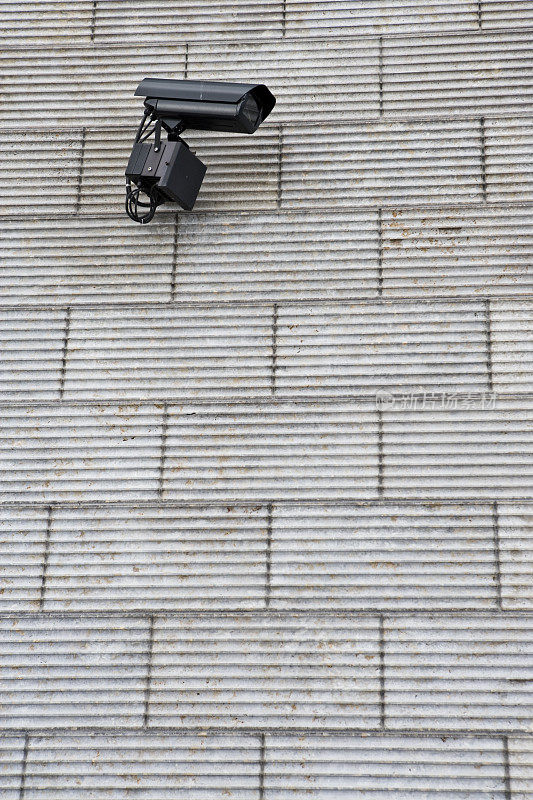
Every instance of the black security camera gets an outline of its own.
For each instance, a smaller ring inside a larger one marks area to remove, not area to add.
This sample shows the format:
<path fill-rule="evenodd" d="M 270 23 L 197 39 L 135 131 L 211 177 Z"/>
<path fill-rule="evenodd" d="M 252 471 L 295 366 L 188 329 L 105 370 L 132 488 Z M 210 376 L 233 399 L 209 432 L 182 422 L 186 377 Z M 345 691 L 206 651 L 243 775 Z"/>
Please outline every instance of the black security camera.
<path fill-rule="evenodd" d="M 266 86 L 259 84 L 249 84 L 146 78 L 138 85 L 135 95 L 145 97 L 143 118 L 138 129 L 126 172 L 126 213 L 135 221 L 145 225 L 152 219 L 158 206 L 167 201 L 177 202 L 183 209 L 192 210 L 207 168 L 179 136 L 186 128 L 193 129 L 252 134 L 273 109 L 276 100 Z M 167 141 L 161 139 L 163 128 L 167 134 Z M 146 195 L 146 200 L 140 201 L 140 193 Z"/>

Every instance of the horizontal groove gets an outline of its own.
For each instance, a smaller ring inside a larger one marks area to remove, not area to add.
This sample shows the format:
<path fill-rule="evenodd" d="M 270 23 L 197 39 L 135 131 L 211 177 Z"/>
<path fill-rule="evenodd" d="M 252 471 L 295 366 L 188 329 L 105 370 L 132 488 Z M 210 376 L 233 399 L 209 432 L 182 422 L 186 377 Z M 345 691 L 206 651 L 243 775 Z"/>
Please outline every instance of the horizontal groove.
<path fill-rule="evenodd" d="M 30 403 L 21 401 L 0 404 L 4 412 L 4 419 L 0 424 L 7 429 L 18 420 L 27 420 L 31 426 L 33 418 L 32 411 L 48 411 L 50 418 L 59 417 L 68 417 L 71 411 L 78 419 L 83 418 L 83 411 L 94 414 L 95 425 L 100 412 L 108 413 L 113 417 L 116 412 L 119 420 L 124 410 L 126 419 L 135 420 L 137 411 L 141 426 L 146 421 L 154 419 L 153 414 L 160 414 L 163 402 L 169 402 L 178 408 L 179 401 L 170 401 L 166 397 L 158 401 L 150 400 L 130 402 L 124 405 L 118 405 L 116 400 L 94 401 L 84 399 L 59 402 L 37 400 Z M 375 404 L 367 399 L 358 402 L 359 395 L 347 395 L 336 398 L 321 398 L 319 403 L 312 397 L 248 398 L 218 401 L 214 399 L 190 399 L 185 406 L 185 415 L 194 413 L 195 408 L 214 411 L 219 416 L 228 416 L 238 410 L 244 414 L 248 413 L 247 409 L 255 407 L 264 408 L 274 415 L 286 413 L 288 409 L 297 410 L 316 406 L 325 413 L 329 410 L 340 414 L 356 410 L 363 414 L 371 414 L 375 409 Z M 494 393 L 495 402 L 487 400 L 487 391 L 472 392 L 460 392 L 454 393 L 458 400 L 471 400 L 475 405 L 460 407 L 463 412 L 478 413 L 481 408 L 488 412 L 498 410 L 497 401 L 501 400 L 506 408 L 528 410 L 528 402 L 533 396 L 533 391 L 525 391 Z M 425 410 L 421 407 L 414 407 L 415 401 L 429 400 L 426 392 L 415 392 L 410 395 L 413 399 L 413 408 L 396 409 L 399 414 L 419 413 Z M 446 413 L 454 410 L 436 406 L 434 410 Z M 439 402 L 444 398 L 438 393 L 434 400 Z M 92 426 L 93 422 L 89 420 L 86 425 Z"/>
<path fill-rule="evenodd" d="M 112 622 L 126 620 L 149 623 L 152 613 L 146 609 L 139 609 L 129 612 L 123 612 L 115 610 L 67 611 L 63 610 L 39 611 L 0 611 L 0 620 L 12 624 L 14 620 L 27 621 L 37 620 L 41 624 L 53 623 L 57 626 L 59 622 L 83 620 Z M 386 612 L 385 616 L 389 619 L 393 617 L 399 621 L 407 618 L 451 621 L 464 619 L 466 614 L 469 619 L 491 620 L 497 616 L 503 625 L 507 625 L 508 618 L 531 622 L 533 618 L 533 610 L 526 609 L 518 611 L 511 610 L 503 611 L 492 609 L 458 609 L 429 611 L 415 608 Z M 325 619 L 331 616 L 341 615 L 345 620 L 352 620 L 354 625 L 360 619 L 379 620 L 380 610 L 333 610 L 310 611 L 298 609 L 255 609 L 238 611 L 238 617 L 254 619 L 266 614 L 274 621 L 298 616 L 302 618 L 319 616 Z M 160 617 L 182 623 L 201 618 L 213 621 L 224 619 L 234 622 L 235 612 L 222 610 L 196 610 L 162 611 Z M 113 631 L 113 626 L 105 628 Z"/>
<path fill-rule="evenodd" d="M 377 115 L 366 117 L 357 118 L 357 125 L 369 125 L 385 121 L 392 125 L 403 123 L 416 127 L 419 123 L 439 123 L 443 124 L 473 121 L 479 122 L 479 114 L 472 110 L 450 115 L 441 110 L 441 114 L 426 117 L 419 115 L 415 118 L 395 114 L 393 118 L 383 120 Z M 525 111 L 515 111 L 512 116 L 504 115 L 487 111 L 484 115 L 489 120 L 503 124 L 505 131 L 511 131 L 532 118 L 532 113 Z M 129 135 L 129 141 L 133 141 L 136 128 L 135 124 L 130 122 L 109 122 L 103 127 L 97 126 L 93 127 L 87 126 L 89 130 L 99 135 L 115 133 Z M 47 125 L 45 129 L 34 131 L 35 140 L 44 139 L 52 133 L 67 133 L 71 135 L 81 133 L 83 126 L 78 123 L 67 124 L 61 122 Z M 19 129 L 10 125 L 8 120 L 5 120 L 2 129 L 2 135 L 7 139 L 14 139 Z M 261 133 L 265 134 L 272 133 L 278 129 L 280 124 L 269 120 L 261 125 Z M 312 130 L 328 128 L 327 124 L 321 121 L 306 118 L 305 125 Z M 349 120 L 339 124 L 350 125 Z M 204 145 L 209 147 L 209 138 Z M 256 134 L 254 138 L 260 138 L 260 134 Z"/>
<path fill-rule="evenodd" d="M 84 736 L 89 741 L 98 736 L 128 737 L 139 735 L 148 738 L 171 735 L 196 736 L 206 735 L 221 736 L 260 736 L 264 732 L 261 727 L 247 726 L 237 731 L 229 731 L 216 726 L 203 726 L 194 725 L 147 728 L 137 730 L 129 728 L 123 729 L 116 726 L 83 726 L 79 727 L 66 725 L 47 728 L 36 728 L 32 730 L 32 736 L 54 740 L 58 737 L 66 736 L 71 737 Z M 368 733 L 387 739 L 401 736 L 416 741 L 421 738 L 433 738 L 435 733 L 425 726 L 416 731 L 405 727 L 399 727 L 392 731 L 383 731 L 379 727 L 345 726 L 325 725 L 321 732 L 326 735 L 354 737 L 363 735 L 366 739 Z M 439 737 L 444 734 L 451 741 L 462 741 L 469 743 L 480 736 L 489 743 L 501 742 L 501 737 L 510 731 L 495 727 L 481 732 L 466 728 L 460 732 L 449 728 L 439 731 Z M 318 735 L 308 728 L 294 726 L 289 733 L 282 727 L 272 729 L 268 735 L 278 735 L 289 738 L 295 736 Z M 27 733 L 23 727 L 9 732 L 0 731 L 0 739 L 11 741 L 16 737 Z M 515 729 L 512 733 L 514 742 L 522 742 L 527 746 L 532 736 Z"/>

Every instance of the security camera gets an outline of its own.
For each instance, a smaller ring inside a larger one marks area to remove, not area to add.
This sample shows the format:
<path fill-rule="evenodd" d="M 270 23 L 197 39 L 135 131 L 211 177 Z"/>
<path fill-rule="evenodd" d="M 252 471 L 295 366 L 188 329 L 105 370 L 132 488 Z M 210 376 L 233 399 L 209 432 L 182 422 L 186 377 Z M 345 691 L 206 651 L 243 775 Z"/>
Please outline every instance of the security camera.
<path fill-rule="evenodd" d="M 187 211 L 193 208 L 207 168 L 180 137 L 185 129 L 211 130 L 224 132 L 253 134 L 272 110 L 276 101 L 267 87 L 261 84 L 250 84 L 145 78 L 136 89 L 135 95 L 144 97 L 144 115 L 139 126 L 126 171 L 126 212 L 131 219 L 142 224 L 150 223 L 158 206 L 168 201 L 174 201 Z M 167 133 L 167 141 L 162 141 L 162 130 Z M 141 193 L 147 197 L 144 201 L 140 199 Z"/>

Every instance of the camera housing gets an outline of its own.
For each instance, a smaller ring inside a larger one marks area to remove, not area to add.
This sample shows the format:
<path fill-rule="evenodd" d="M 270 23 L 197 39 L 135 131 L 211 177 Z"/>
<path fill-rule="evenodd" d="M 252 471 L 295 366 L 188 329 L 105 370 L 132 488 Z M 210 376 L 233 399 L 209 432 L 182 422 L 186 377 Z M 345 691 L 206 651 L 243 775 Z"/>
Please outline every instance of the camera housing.
<path fill-rule="evenodd" d="M 205 81 L 145 78 L 136 89 L 135 96 L 144 96 L 144 116 L 139 127 L 126 171 L 126 210 L 131 219 L 142 224 L 152 219 L 158 206 L 167 201 L 174 201 L 187 211 L 193 208 L 207 168 L 192 151 L 180 135 L 186 128 L 234 133 L 253 134 L 272 110 L 276 101 L 267 87 L 261 84 L 228 83 Z M 162 129 L 168 133 L 166 142 L 161 141 Z M 139 200 L 141 192 L 147 196 L 148 202 Z M 140 209 L 149 209 L 141 214 Z"/>
<path fill-rule="evenodd" d="M 136 89 L 135 95 L 145 97 L 145 107 L 150 109 L 152 113 L 163 121 L 164 127 L 171 128 L 173 120 L 180 119 L 185 128 L 193 129 L 252 134 L 273 109 L 276 101 L 266 86 L 259 84 L 228 83 L 191 80 L 175 80 L 156 78 L 145 78 Z"/>

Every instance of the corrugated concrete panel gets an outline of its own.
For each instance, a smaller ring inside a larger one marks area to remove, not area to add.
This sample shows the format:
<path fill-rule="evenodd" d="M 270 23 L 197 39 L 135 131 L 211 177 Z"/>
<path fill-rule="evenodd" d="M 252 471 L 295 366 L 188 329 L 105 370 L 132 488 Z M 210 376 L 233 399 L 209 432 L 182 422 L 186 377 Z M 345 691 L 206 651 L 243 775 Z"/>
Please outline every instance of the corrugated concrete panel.
<path fill-rule="evenodd" d="M 3 474 L 0 484 L 0 498 L 4 501 L 35 501 L 50 502 L 64 500 L 122 500 L 129 496 L 138 499 L 154 499 L 157 495 L 161 452 L 162 408 L 155 406 L 93 406 L 88 408 L 62 405 L 4 408 L 0 418 L 0 464 Z"/>
<path fill-rule="evenodd" d="M 43 609 L 51 611 L 180 611 L 184 609 L 213 610 L 259 610 L 264 607 L 266 579 L 267 508 L 219 508 L 198 510 L 172 507 L 137 508 L 105 510 L 100 509 L 56 510 L 52 521 Z"/>
<path fill-rule="evenodd" d="M 326 506 L 309 508 L 273 506 L 272 522 L 270 607 L 277 610 L 298 609 L 357 610 L 436 609 L 496 609 L 496 600 L 494 536 L 492 512 L 489 505 L 437 507 L 380 505 L 364 507 Z"/>
<path fill-rule="evenodd" d="M 8 46 L 54 44 L 126 43 L 137 44 L 140 37 L 149 42 L 202 41 L 280 37 L 285 30 L 286 37 L 380 35 L 488 30 L 533 26 L 531 6 L 528 0 L 486 1 L 479 3 L 475 0 L 453 0 L 428 4 L 420 0 L 408 0 L 395 4 L 387 0 L 366 0 L 357 5 L 357 13 L 347 0 L 288 0 L 285 11 L 280 0 L 265 0 L 261 3 L 245 0 L 231 4 L 224 0 L 196 0 L 186 8 L 178 6 L 170 0 L 129 0 L 76 0 L 76 4 L 59 0 L 24 0 L 18 3 L 5 1 L 0 4 L 0 20 L 3 43 Z"/>
<path fill-rule="evenodd" d="M 516 33 L 443 35 L 438 37 L 400 38 L 383 40 L 383 110 L 385 114 L 417 117 L 428 115 L 436 116 L 479 113 L 502 114 L 533 111 L 533 96 L 531 76 L 533 57 L 530 34 L 526 31 Z"/>
<path fill-rule="evenodd" d="M 397 736 L 380 737 L 312 736 L 297 737 L 281 736 L 267 736 L 265 751 L 265 797 L 269 800 L 288 800 L 295 797 L 310 797 L 314 800 L 328 800 L 333 797 L 346 796 L 353 800 L 366 800 L 370 797 L 380 799 L 407 800 L 414 797 L 422 797 L 427 800 L 506 800 L 506 793 L 503 746 L 501 741 L 488 738 L 417 737 L 416 739 Z"/>
<path fill-rule="evenodd" d="M 179 301 L 286 300 L 318 298 L 347 299 L 378 294 L 378 226 L 376 212 L 333 212 L 296 212 L 269 214 L 180 215 L 177 231 L 176 269 L 173 275 L 175 226 L 166 214 L 165 221 L 141 227 L 120 219 L 105 218 L 77 220 L 3 222 L 0 231 L 0 251 L 4 267 L 0 272 L 0 304 L 14 305 L 22 303 L 67 305 L 85 303 L 170 301 L 173 276 L 175 283 L 175 299 Z M 338 225 L 343 229 L 343 241 L 338 241 Z"/>
<path fill-rule="evenodd" d="M 498 128 L 497 121 L 472 119 L 443 122 L 371 122 L 339 127 L 332 146 L 330 128 L 284 126 L 283 132 L 271 124 L 254 137 L 195 134 L 187 135 L 188 142 L 209 167 L 196 211 L 223 211 L 271 209 L 331 205 L 395 205 L 436 202 L 472 202 L 484 199 L 510 201 L 531 199 L 529 168 L 527 158 L 528 129 L 524 122 Z M 25 213 L 40 214 L 80 210 L 86 213 L 123 212 L 125 169 L 134 135 L 133 130 L 107 128 L 103 130 L 70 131 L 61 142 L 59 133 L 37 135 L 38 150 L 28 138 L 19 143 L 15 132 L 3 135 L 4 168 L 19 191 L 11 198 L 12 187 L 5 193 L 2 213 Z"/>
<path fill-rule="evenodd" d="M 519 737 L 511 737 L 509 741 L 510 779 L 510 787 L 512 800 L 530 800 L 533 795 L 533 741 L 531 738 Z"/>
<path fill-rule="evenodd" d="M 195 132 L 185 132 L 184 138 L 208 168 L 195 208 L 198 211 L 272 210 L 278 207 L 280 142 L 279 129 L 271 125 L 252 137 L 247 135 L 233 136 Z M 80 211 L 87 214 L 124 213 L 125 183 L 124 175 L 134 136 L 134 131 L 108 129 L 104 131 L 91 130 L 86 133 L 84 165 L 80 196 Z M 164 208 L 178 210 L 177 206 L 168 205 Z M 159 211 L 156 220 L 165 212 Z"/>
<path fill-rule="evenodd" d="M 533 148 L 533 124 L 530 118 L 488 118 L 484 120 L 485 148 L 486 155 L 485 170 L 486 175 L 487 197 L 490 202 L 499 201 L 509 201 L 514 202 L 533 201 L 533 169 L 531 155 Z"/>
<path fill-rule="evenodd" d="M 186 133 L 185 139 L 208 168 L 198 199 L 195 210 L 209 212 L 210 216 L 218 211 L 253 211 L 261 209 L 276 209 L 279 202 L 281 143 L 279 126 L 267 125 L 253 136 L 239 135 L 214 134 L 199 132 Z"/>
<path fill-rule="evenodd" d="M 0 396 L 3 401 L 54 400 L 59 399 L 61 380 L 66 324 L 66 312 L 59 310 L 25 312 L 4 310 L 0 315 Z"/>
<path fill-rule="evenodd" d="M 162 49 L 156 46 L 71 48 L 3 50 L 0 54 L 0 67 L 6 86 L 0 98 L 0 112 L 7 127 L 16 129 L 25 124 L 37 129 L 72 126 L 122 124 L 139 124 L 142 114 L 142 98 L 133 97 L 136 86 L 145 77 L 153 74 L 176 79 L 184 78 L 185 58 L 185 45 L 178 44 Z"/>
<path fill-rule="evenodd" d="M 518 392 L 533 391 L 533 301 L 507 300 L 492 300 L 490 304 L 490 312 L 493 386 L 499 392 Z"/>
<path fill-rule="evenodd" d="M 45 508 L 39 509 L 0 509 L 0 612 L 38 610 L 40 599 L 43 577 L 49 512 Z"/>
<path fill-rule="evenodd" d="M 322 305 L 282 307 L 277 309 L 276 391 L 279 396 L 304 395 L 367 395 L 375 398 L 376 391 L 385 389 L 392 392 L 471 391 L 486 389 L 488 385 L 485 310 L 481 303 L 466 305 L 439 304 L 425 305 L 403 303 L 387 304 Z"/>
<path fill-rule="evenodd" d="M 281 36 L 283 21 L 282 0 L 265 0 L 259 3 L 252 0 L 239 0 L 233 3 L 226 0 L 195 0 L 186 6 L 177 5 L 173 0 L 77 0 L 73 3 L 44 0 L 23 0 L 17 3 L 4 1 L 0 3 L 0 21 L 3 45 L 14 46 L 25 44 L 36 46 L 64 44 L 112 44 L 137 46 L 139 41 L 155 43 L 209 39 L 234 39 Z"/>
<path fill-rule="evenodd" d="M 533 471 L 531 414 L 528 402 L 510 400 L 488 394 L 478 398 L 474 395 L 458 398 L 441 396 L 422 398 L 417 405 L 407 403 L 408 410 L 384 411 L 383 416 L 383 478 L 386 496 L 405 499 L 432 500 L 474 499 L 498 500 L 527 498 L 530 491 Z M 397 401 L 397 408 L 401 408 L 401 402 Z"/>
<path fill-rule="evenodd" d="M 191 45 L 188 52 L 188 79 L 241 81 L 245 75 L 248 82 L 266 82 L 276 98 L 275 119 L 295 122 L 295 116 L 305 123 L 340 121 L 379 115 L 379 43 L 377 39 L 359 42 L 355 39 L 293 41 L 286 39 L 279 42 L 245 44 Z"/>
<path fill-rule="evenodd" d="M 0 740 L 0 792 L 3 800 L 20 800 L 20 789 L 22 777 L 24 750 L 25 741 L 24 737 L 2 737 Z"/>
<path fill-rule="evenodd" d="M 533 610 L 533 505 L 524 504 L 516 505 L 498 504 L 497 511 L 502 604 L 504 609 L 517 610 Z"/>
<path fill-rule="evenodd" d="M 390 729 L 413 728 L 435 730 L 455 730 L 530 731 L 531 723 L 533 662 L 532 635 L 533 620 L 528 617 L 501 615 L 478 617 L 402 617 L 385 619 L 385 677 L 386 723 Z"/>
<path fill-rule="evenodd" d="M 376 294 L 378 286 L 377 222 L 375 213 L 340 212 L 209 216 L 190 214 L 180 215 L 176 278 L 176 299 L 215 300 L 351 299 Z M 0 235 L 4 267 L 0 275 L 3 303 L 33 302 L 60 303 L 150 300 L 170 300 L 174 227 L 167 221 L 141 228 L 118 219 L 72 220 L 3 222 Z M 530 266 L 533 253 L 531 210 L 498 205 L 492 208 L 383 211 L 383 292 L 395 296 L 492 295 L 531 292 Z M 345 239 L 336 238 L 339 227 Z"/>
<path fill-rule="evenodd" d="M 282 191 L 282 208 L 368 206 L 463 202 L 471 203 L 482 199 L 481 160 L 479 123 L 474 120 L 445 122 L 411 122 L 381 121 L 338 126 L 333 134 L 331 128 L 285 125 L 283 132 Z"/>
<path fill-rule="evenodd" d="M 271 729 L 279 726 L 316 728 L 346 725 L 371 728 L 379 724 L 379 626 L 377 618 L 329 617 L 294 615 L 280 619 L 265 614 L 252 616 L 177 618 L 160 618 L 155 620 L 148 724 L 152 727 L 193 725 L 242 728 L 249 726 Z"/>
<path fill-rule="evenodd" d="M 383 295 L 388 297 L 411 296 L 431 298 L 447 296 L 478 297 L 531 293 L 533 286 L 531 265 L 533 257 L 533 217 L 530 209 L 507 206 L 483 207 L 477 206 L 471 209 L 432 210 L 428 209 L 415 210 L 401 209 L 383 212 L 382 243 Z"/>
<path fill-rule="evenodd" d="M 233 404 L 213 406 L 170 405 L 166 441 L 163 478 L 163 499 L 234 502 L 249 501 L 355 499 L 375 497 L 377 492 L 378 446 L 377 415 L 372 405 L 349 403 L 332 405 L 281 402 L 264 404 Z"/>
<path fill-rule="evenodd" d="M 287 212 L 271 214 L 183 214 L 179 218 L 176 281 L 176 300 L 228 301 L 299 300 L 312 298 L 345 299 L 376 295 L 378 288 L 378 221 L 376 212 L 342 211 L 334 212 L 317 211 L 313 212 Z M 342 229 L 342 240 L 338 236 L 338 229 Z"/>
<path fill-rule="evenodd" d="M 166 216 L 167 221 L 142 227 L 123 219 L 103 218 L 91 220 L 70 219 L 50 220 L 29 219 L 3 222 L 0 226 L 0 255 L 2 262 L 0 273 L 0 305 L 39 304 L 64 306 L 81 303 L 170 301 L 175 242 L 175 224 Z"/>
<path fill-rule="evenodd" d="M 5 132 L 0 134 L 0 167 L 3 177 L 0 190 L 0 214 L 6 215 L 17 214 L 35 215 L 53 212 L 74 212 L 77 206 L 83 150 L 83 134 L 81 130 L 66 133 L 52 132 L 41 133 L 32 131 Z"/>
<path fill-rule="evenodd" d="M 66 44 L 72 41 L 89 44 L 91 40 L 91 28 L 94 0 L 60 0 L 1 0 L 0 5 L 0 27 L 3 46 L 51 45 Z"/>
<path fill-rule="evenodd" d="M 76 128 L 65 131 L 54 130 L 46 131 L 6 131 L 0 134 L 0 166 L 4 175 L 0 196 L 0 215 L 16 217 L 23 214 L 35 218 L 59 214 L 73 214 L 79 210 L 82 173 L 85 158 L 86 136 L 80 119 Z M 102 183 L 101 190 L 106 191 Z"/>
<path fill-rule="evenodd" d="M 529 28 L 533 26 L 533 9 L 530 0 L 482 0 L 481 4 L 482 14 L 482 24 L 484 29 L 513 28 L 527 27 Z"/>
<path fill-rule="evenodd" d="M 117 798 L 135 797 L 144 800 L 189 800 L 194 797 L 204 800 L 224 800 L 229 796 L 238 800 L 260 800 L 260 746 L 258 737 L 228 736 L 167 736 L 150 734 L 132 735 L 118 736 L 79 736 L 31 737 L 26 767 L 25 796 L 30 800 L 43 800 L 52 794 L 58 800 L 70 800 L 86 798 Z"/>
<path fill-rule="evenodd" d="M 478 0 L 453 0 L 428 3 L 424 0 L 405 0 L 395 3 L 390 0 L 367 0 L 354 4 L 347 0 L 286 0 L 286 36 L 308 36 L 325 35 L 332 36 L 365 35 L 410 34 L 414 32 L 431 33 L 453 30 L 475 31 L 479 28 Z"/>
<path fill-rule="evenodd" d="M 95 16 L 95 42 L 137 43 L 141 37 L 143 41 L 160 43 L 181 40 L 189 42 L 195 40 L 222 41 L 228 39 L 236 40 L 275 37 L 281 36 L 283 25 L 283 0 L 193 0 L 184 5 L 171 0 L 98 0 Z"/>
<path fill-rule="evenodd" d="M 0 621 L 0 638 L 2 645 L 0 653 L 0 713 L 3 729 L 27 728 L 31 729 L 86 725 L 102 727 L 116 725 L 130 727 L 142 725 L 148 660 L 149 621 L 136 619 L 55 619 L 34 616 Z"/>
<path fill-rule="evenodd" d="M 64 383 L 64 399 L 127 399 L 216 398 L 270 396 L 272 391 L 273 313 L 272 306 L 217 309 L 192 307 L 175 309 L 80 310 L 72 311 Z"/>

